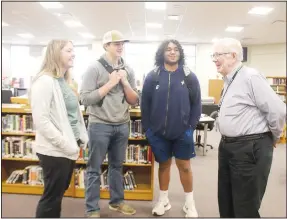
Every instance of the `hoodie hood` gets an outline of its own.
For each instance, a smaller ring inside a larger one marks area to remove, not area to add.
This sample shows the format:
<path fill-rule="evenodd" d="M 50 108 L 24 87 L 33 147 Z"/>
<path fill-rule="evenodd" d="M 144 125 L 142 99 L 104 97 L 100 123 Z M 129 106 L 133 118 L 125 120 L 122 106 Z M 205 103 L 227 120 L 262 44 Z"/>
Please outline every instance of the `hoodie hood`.
<path fill-rule="evenodd" d="M 108 59 L 106 55 L 107 54 L 103 54 L 101 57 L 111 66 L 115 69 L 116 68 L 121 68 L 126 67 L 126 65 L 124 60 L 121 56 L 117 65 L 111 63 Z"/>

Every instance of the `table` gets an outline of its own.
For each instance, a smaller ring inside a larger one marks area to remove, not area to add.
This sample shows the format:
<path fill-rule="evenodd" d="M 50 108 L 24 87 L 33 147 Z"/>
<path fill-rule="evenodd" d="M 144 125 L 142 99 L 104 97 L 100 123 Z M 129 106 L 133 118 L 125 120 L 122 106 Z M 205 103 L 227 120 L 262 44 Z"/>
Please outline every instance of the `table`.
<path fill-rule="evenodd" d="M 206 153 L 207 136 L 207 132 L 208 126 L 209 124 L 213 124 L 215 121 L 215 119 L 211 118 L 211 117 L 204 114 L 202 114 L 200 119 L 199 122 L 201 124 L 204 126 L 204 135 L 203 150 L 203 156 L 207 155 L 206 154 L 205 151 Z"/>

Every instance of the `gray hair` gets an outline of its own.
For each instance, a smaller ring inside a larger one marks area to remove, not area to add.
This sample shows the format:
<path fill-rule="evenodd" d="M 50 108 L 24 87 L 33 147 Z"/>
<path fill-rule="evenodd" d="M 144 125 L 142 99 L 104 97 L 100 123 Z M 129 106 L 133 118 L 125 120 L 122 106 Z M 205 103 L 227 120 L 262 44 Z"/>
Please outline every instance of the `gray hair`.
<path fill-rule="evenodd" d="M 243 49 L 241 44 L 239 40 L 232 38 L 224 38 L 220 39 L 214 43 L 213 47 L 220 47 L 222 48 L 224 52 L 231 52 L 237 54 L 237 60 L 241 62 L 243 59 Z"/>

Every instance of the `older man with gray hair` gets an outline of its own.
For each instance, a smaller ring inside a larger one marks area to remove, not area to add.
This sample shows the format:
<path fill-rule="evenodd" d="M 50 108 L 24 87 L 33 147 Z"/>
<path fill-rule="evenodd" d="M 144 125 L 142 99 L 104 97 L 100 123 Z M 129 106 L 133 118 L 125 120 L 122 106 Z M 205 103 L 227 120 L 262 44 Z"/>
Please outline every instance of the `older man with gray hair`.
<path fill-rule="evenodd" d="M 218 127 L 222 136 L 219 147 L 218 194 L 218 198 L 220 217 L 245 217 L 249 218 L 256 217 L 260 217 L 259 210 L 265 191 L 271 167 L 273 155 L 273 148 L 280 137 L 285 123 L 286 115 L 286 105 L 271 88 L 266 79 L 258 70 L 246 66 L 241 63 L 243 57 L 241 44 L 237 39 L 225 38 L 218 41 L 214 44 L 212 57 L 218 72 L 223 75 L 224 84 L 219 105 L 218 122 Z"/>

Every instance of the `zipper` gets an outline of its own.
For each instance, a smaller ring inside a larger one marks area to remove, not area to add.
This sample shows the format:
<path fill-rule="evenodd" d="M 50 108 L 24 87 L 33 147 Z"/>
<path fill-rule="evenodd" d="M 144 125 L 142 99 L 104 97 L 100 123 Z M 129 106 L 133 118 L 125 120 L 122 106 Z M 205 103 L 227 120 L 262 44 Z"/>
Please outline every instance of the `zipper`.
<path fill-rule="evenodd" d="M 167 101 L 166 112 L 165 125 L 164 136 L 166 132 L 167 121 L 168 113 L 169 106 L 168 108 L 169 104 L 169 100 L 170 86 L 170 74 L 172 73 L 169 73 L 169 77 L 168 88 L 168 92 Z"/>

